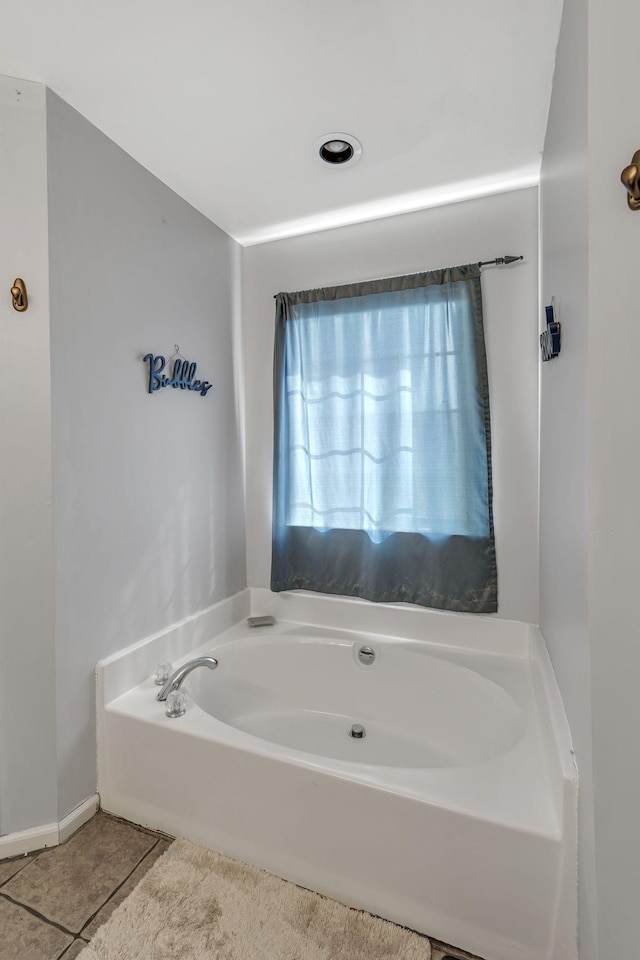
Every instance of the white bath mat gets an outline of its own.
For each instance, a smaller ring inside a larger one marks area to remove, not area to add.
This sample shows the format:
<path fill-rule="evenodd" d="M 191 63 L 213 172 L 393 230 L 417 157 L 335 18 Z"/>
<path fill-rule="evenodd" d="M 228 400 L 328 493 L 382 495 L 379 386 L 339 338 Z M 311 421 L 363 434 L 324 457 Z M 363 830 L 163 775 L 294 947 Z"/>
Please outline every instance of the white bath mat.
<path fill-rule="evenodd" d="M 431 960 L 430 941 L 391 923 L 354 910 L 261 871 L 184 840 L 177 840 L 150 870 L 79 955 L 77 960 Z"/>

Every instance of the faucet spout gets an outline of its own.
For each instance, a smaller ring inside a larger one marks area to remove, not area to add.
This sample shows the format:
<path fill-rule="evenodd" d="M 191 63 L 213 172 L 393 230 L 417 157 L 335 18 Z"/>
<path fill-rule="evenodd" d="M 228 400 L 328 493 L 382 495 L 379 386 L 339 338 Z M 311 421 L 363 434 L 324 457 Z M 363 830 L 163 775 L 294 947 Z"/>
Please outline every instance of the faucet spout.
<path fill-rule="evenodd" d="M 156 696 L 157 701 L 165 701 L 168 695 L 171 691 L 180 689 L 181 685 L 188 674 L 198 667 L 203 666 L 209 669 L 214 669 L 218 666 L 218 662 L 215 658 L 208 656 L 193 659 L 176 670 L 169 678 Z"/>

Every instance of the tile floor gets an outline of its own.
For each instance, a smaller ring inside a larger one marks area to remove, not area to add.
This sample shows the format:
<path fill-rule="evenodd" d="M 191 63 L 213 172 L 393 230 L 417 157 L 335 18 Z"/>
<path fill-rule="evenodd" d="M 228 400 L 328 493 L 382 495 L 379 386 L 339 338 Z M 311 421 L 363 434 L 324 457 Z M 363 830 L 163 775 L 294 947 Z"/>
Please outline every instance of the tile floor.
<path fill-rule="evenodd" d="M 74 960 L 99 927 L 126 896 L 169 845 L 170 840 L 157 833 L 124 822 L 99 812 L 62 846 L 13 860 L 0 861 L 0 960 Z"/>
<path fill-rule="evenodd" d="M 94 934 L 169 846 L 171 839 L 161 834 L 126 822 L 100 811 L 68 840 L 58 847 L 11 860 L 0 861 L 0 960 L 74 960 Z M 432 940 L 433 960 L 443 960 L 447 956 L 459 960 L 481 960 L 472 955 Z"/>

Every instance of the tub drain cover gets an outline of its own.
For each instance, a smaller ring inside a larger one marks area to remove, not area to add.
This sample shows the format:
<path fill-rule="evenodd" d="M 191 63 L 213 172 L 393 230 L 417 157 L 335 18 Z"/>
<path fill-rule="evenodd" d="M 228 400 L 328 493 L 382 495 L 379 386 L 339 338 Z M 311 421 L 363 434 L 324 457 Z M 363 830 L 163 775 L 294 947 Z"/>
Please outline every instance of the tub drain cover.
<path fill-rule="evenodd" d="M 364 727 L 360 724 L 353 724 L 350 731 L 349 735 L 354 738 L 360 739 L 366 737 L 366 732 Z"/>

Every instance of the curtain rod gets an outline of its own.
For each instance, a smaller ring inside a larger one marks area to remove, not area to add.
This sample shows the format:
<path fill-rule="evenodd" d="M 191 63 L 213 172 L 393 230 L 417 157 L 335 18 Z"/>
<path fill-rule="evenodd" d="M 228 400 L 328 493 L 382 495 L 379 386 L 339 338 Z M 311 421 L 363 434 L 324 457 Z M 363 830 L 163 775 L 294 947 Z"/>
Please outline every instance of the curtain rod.
<path fill-rule="evenodd" d="M 505 265 L 524 260 L 524 256 L 522 255 L 517 256 L 509 255 L 504 255 L 506 256 L 496 258 L 489 261 L 479 262 L 477 266 L 481 267 L 489 265 Z"/>
<path fill-rule="evenodd" d="M 480 268 L 484 266 L 493 265 L 507 265 L 515 262 L 525 260 L 523 255 L 516 256 L 512 255 L 504 255 L 506 256 L 496 258 L 489 261 L 478 262 L 477 264 Z M 278 295 L 273 295 L 274 300 Z"/>

